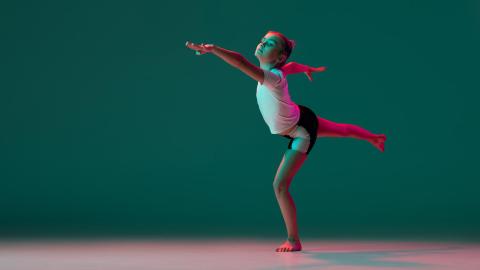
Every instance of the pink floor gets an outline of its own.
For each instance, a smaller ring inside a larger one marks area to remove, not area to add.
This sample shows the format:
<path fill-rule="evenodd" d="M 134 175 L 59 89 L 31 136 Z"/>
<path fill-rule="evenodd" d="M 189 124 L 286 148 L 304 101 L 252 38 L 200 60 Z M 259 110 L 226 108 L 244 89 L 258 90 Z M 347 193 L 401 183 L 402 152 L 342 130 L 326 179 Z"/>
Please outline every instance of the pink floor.
<path fill-rule="evenodd" d="M 303 248 L 302 252 L 284 253 L 273 252 L 275 248 L 281 241 L 247 239 L 197 240 L 143 240 L 106 240 L 46 241 L 34 240 L 15 242 L 0 242 L 0 270 L 106 270 L 113 269 L 117 270 L 130 269 L 134 270 L 183 269 L 256 269 L 263 270 L 286 269 L 326 269 L 333 270 L 356 269 L 431 269 L 480 270 L 480 244 L 453 242 L 375 241 L 363 241 L 303 240 Z"/>

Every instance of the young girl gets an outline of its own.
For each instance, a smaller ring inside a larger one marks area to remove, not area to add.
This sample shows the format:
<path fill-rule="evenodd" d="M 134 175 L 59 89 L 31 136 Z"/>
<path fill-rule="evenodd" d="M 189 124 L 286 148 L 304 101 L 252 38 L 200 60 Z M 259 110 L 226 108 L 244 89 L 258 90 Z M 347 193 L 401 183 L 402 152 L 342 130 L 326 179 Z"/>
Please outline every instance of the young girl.
<path fill-rule="evenodd" d="M 222 48 L 213 44 L 195 44 L 187 41 L 186 46 L 195 51 L 196 55 L 202 55 L 206 53 L 212 53 L 258 82 L 256 96 L 260 111 L 272 134 L 279 135 L 290 139 L 288 147 L 281 161 L 276 173 L 273 184 L 274 189 L 288 233 L 287 240 L 276 249 L 277 252 L 292 251 L 298 251 L 302 249 L 297 226 L 295 205 L 288 189 L 293 178 L 304 162 L 315 143 L 317 137 L 348 137 L 366 140 L 382 152 L 386 138 L 385 134 L 374 134 L 359 126 L 346 123 L 337 123 L 318 116 L 308 107 L 294 103 L 290 98 L 286 76 L 291 74 L 303 72 L 312 80 L 311 73 L 325 71 L 325 67 L 312 67 L 292 62 L 286 63 L 295 45 L 294 41 L 289 39 L 279 32 L 269 30 L 257 46 L 254 54 L 260 62 L 259 67 L 251 63 L 239 53 Z"/>

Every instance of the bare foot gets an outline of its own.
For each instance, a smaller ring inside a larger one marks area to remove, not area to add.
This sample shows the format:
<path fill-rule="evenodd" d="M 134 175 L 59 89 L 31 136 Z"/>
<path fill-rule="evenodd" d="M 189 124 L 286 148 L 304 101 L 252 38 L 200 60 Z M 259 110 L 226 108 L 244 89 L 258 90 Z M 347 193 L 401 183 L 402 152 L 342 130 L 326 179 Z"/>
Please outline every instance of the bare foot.
<path fill-rule="evenodd" d="M 384 143 L 386 140 L 386 136 L 383 134 L 379 134 L 381 135 L 378 135 L 369 141 L 374 145 L 374 146 L 382 152 L 384 152 Z"/>
<path fill-rule="evenodd" d="M 276 248 L 276 251 L 279 252 L 286 252 L 297 251 L 301 251 L 302 249 L 302 247 L 299 239 L 292 239 L 288 238 L 283 244 Z"/>

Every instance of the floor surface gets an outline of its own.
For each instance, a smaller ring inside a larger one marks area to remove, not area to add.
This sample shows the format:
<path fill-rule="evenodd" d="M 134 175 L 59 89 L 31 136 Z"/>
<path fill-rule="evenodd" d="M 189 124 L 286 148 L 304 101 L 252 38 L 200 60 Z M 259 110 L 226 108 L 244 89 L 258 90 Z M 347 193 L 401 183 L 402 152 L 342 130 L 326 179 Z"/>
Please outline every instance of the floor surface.
<path fill-rule="evenodd" d="M 195 240 L 130 240 L 112 240 L 40 241 L 0 242 L 0 269 L 5 270 L 114 270 L 203 269 L 213 270 L 218 269 L 256 269 L 261 270 L 294 269 L 360 270 L 367 269 L 433 269 L 480 270 L 480 244 L 452 242 L 363 241 L 303 240 L 303 250 L 299 252 L 279 253 L 274 251 L 281 241 L 247 239 Z"/>

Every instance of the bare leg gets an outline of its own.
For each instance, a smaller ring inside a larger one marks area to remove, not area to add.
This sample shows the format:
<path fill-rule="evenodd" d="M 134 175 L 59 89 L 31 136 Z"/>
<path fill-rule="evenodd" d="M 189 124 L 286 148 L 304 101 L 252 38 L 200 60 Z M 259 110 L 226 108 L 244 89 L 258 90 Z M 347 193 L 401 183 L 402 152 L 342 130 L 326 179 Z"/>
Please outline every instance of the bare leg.
<path fill-rule="evenodd" d="M 348 137 L 365 140 L 369 142 L 381 151 L 384 152 L 384 143 L 387 137 L 383 134 L 375 134 L 357 125 L 345 123 L 337 123 L 326 119 L 319 116 L 317 116 L 318 122 L 318 128 L 317 137 Z"/>
<path fill-rule="evenodd" d="M 301 251 L 301 244 L 299 238 L 296 216 L 296 208 L 292 197 L 288 189 L 292 180 L 308 156 L 304 153 L 291 149 L 287 149 L 277 170 L 273 185 L 276 197 L 280 207 L 281 211 L 288 233 L 288 237 L 287 241 L 276 249 L 276 251 Z"/>

